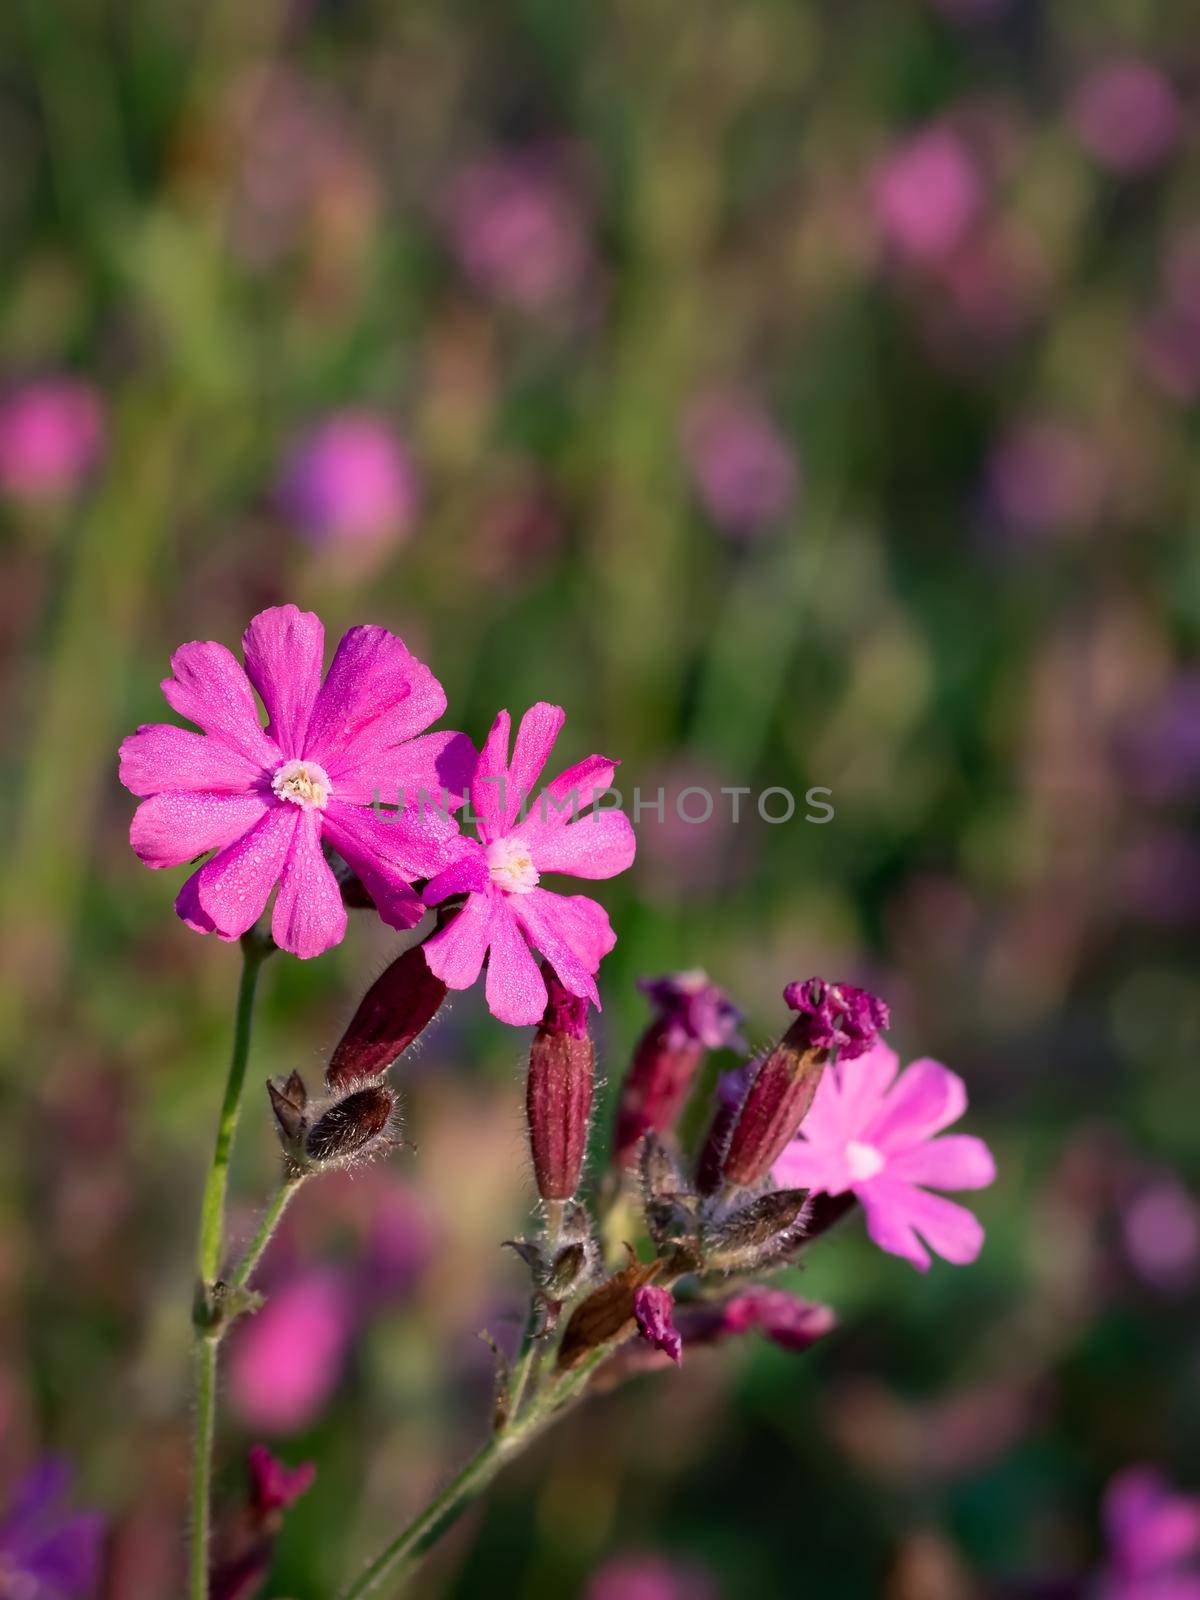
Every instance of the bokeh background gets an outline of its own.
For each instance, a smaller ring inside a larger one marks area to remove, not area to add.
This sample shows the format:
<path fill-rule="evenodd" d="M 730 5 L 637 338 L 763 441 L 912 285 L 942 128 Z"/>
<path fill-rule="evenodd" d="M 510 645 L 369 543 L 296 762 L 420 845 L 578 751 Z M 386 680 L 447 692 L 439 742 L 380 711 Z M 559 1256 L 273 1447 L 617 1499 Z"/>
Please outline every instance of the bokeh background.
<path fill-rule="evenodd" d="M 429 1566 L 420 1593 L 464 1597 L 1076 1595 L 1103 1562 L 1102 1487 L 1133 1460 L 1200 1488 L 1198 1109 L 1200 858 L 1200 550 L 1194 401 L 1200 396 L 1200 53 L 1190 10 L 1161 0 L 866 0 L 833 8 L 774 0 L 492 0 L 215 0 L 32 0 L 0 14 L 0 471 L 6 804 L 0 1130 L 0 1495 L 52 1451 L 72 1463 L 75 1502 L 106 1516 L 106 1598 L 162 1600 L 179 1592 L 187 1443 L 187 1319 L 194 1216 L 227 1054 L 237 954 L 174 920 L 173 883 L 133 859 L 114 754 L 122 734 L 163 714 L 157 684 L 178 641 L 237 638 L 253 611 L 286 598 L 320 611 L 332 636 L 355 620 L 389 624 L 432 664 L 450 695 L 449 724 L 482 738 L 497 708 L 551 698 L 569 711 L 560 754 L 613 753 L 642 793 L 696 784 L 833 790 L 832 823 L 641 824 L 635 869 L 600 891 L 621 937 L 603 972 L 603 1056 L 610 1098 L 645 1014 L 636 976 L 701 965 L 742 1004 L 756 1045 L 780 1027 L 782 983 L 813 971 L 868 981 L 892 1002 L 895 1043 L 960 1071 L 1002 1176 L 976 1203 L 989 1237 L 978 1265 L 919 1275 L 847 1224 L 815 1249 L 797 1285 L 839 1308 L 843 1329 L 805 1357 L 746 1343 L 598 1402 L 514 1467 Z M 476 993 L 459 999 L 403 1074 L 414 1152 L 306 1191 L 269 1263 L 270 1305 L 230 1343 L 219 1456 L 222 1503 L 236 1503 L 249 1441 L 319 1464 L 317 1483 L 291 1515 L 266 1594 L 318 1600 L 417 1504 L 486 1426 L 491 1360 L 476 1330 L 515 1337 L 522 1268 L 495 1245 L 530 1215 L 518 1102 L 524 1038 L 490 1021 Z M 271 965 L 251 1072 L 315 1071 L 398 938 L 361 913 L 339 951 Z M 251 1096 L 237 1156 L 235 1225 L 244 1237 L 275 1170 L 267 1104 Z"/>

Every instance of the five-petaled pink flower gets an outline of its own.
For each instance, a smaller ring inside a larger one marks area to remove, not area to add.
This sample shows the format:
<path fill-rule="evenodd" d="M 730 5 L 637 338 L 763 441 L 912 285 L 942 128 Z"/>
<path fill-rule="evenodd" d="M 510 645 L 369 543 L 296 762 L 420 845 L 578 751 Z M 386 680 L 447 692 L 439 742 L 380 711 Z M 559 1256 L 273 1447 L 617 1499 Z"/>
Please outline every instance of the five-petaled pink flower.
<path fill-rule="evenodd" d="M 982 1246 L 984 1231 L 972 1212 L 920 1186 L 951 1190 L 981 1188 L 993 1182 L 996 1170 L 990 1151 L 980 1138 L 961 1134 L 933 1137 L 960 1117 L 968 1104 L 965 1086 L 959 1077 L 931 1058 L 915 1061 L 897 1078 L 898 1058 L 892 1049 L 878 1043 L 859 1059 L 828 1068 L 797 1137 L 775 1164 L 772 1175 L 779 1185 L 838 1195 L 851 1191 L 864 1207 L 869 1235 L 880 1248 L 904 1258 L 923 1271 L 930 1265 L 929 1249 L 956 1265 L 974 1261 Z"/>
<path fill-rule="evenodd" d="M 508 711 L 499 713 L 483 749 L 470 788 L 471 808 L 478 822 L 479 841 L 467 841 L 470 851 L 426 887 L 425 900 L 432 905 L 466 891 L 467 901 L 448 924 L 423 945 L 430 969 L 452 989 L 465 989 L 475 982 L 487 955 L 486 999 L 493 1014 L 512 1026 L 537 1023 L 547 1006 L 547 989 L 529 946 L 541 953 L 569 992 L 600 1006 L 594 976 L 616 939 L 605 910 L 589 897 L 558 895 L 538 886 L 541 874 L 562 872 L 593 879 L 612 877 L 630 866 L 636 849 L 632 827 L 623 813 L 607 807 L 585 813 L 609 788 L 616 763 L 594 754 L 556 777 L 520 815 L 545 765 L 564 720 L 563 709 L 540 701 L 523 716 L 509 759 L 510 719 Z"/>
<path fill-rule="evenodd" d="M 318 617 L 287 604 L 256 615 L 243 636 L 244 671 L 227 647 L 211 641 L 183 644 L 172 657 L 173 675 L 161 684 L 170 707 L 204 731 L 197 733 L 171 725 L 145 725 L 121 744 L 120 781 L 143 800 L 132 821 L 130 840 L 140 859 L 153 868 L 177 867 L 209 851 L 216 853 L 185 881 L 176 901 L 177 914 L 196 930 L 236 939 L 256 922 L 278 883 L 271 927 L 277 945 L 305 959 L 319 954 L 342 939 L 347 918 L 338 883 L 322 849 L 328 845 L 357 873 L 385 921 L 399 929 L 414 926 L 425 909 L 411 884 L 441 872 L 464 846 L 443 797 L 461 801 L 476 756 L 463 734 L 423 732 L 445 710 L 445 694 L 433 674 L 384 628 L 364 625 L 346 632 L 322 683 L 324 629 Z M 403 793 L 405 808 L 388 812 L 371 808 L 374 800 L 395 803 Z M 266 729 L 260 724 L 255 689 L 268 712 Z"/>

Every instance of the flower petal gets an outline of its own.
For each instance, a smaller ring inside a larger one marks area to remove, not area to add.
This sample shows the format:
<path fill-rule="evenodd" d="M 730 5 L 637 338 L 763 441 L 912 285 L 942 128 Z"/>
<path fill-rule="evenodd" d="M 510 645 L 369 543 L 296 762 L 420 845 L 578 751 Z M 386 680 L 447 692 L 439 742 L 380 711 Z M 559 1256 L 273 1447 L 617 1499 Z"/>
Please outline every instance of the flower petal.
<path fill-rule="evenodd" d="M 368 856 L 409 883 L 432 878 L 456 861 L 473 842 L 462 838 L 454 822 L 432 808 L 399 812 L 375 811 L 367 807 L 345 804 L 336 798 L 330 801 L 323 814 L 325 835 L 336 850 L 352 864 L 347 846 L 360 858 Z"/>
<path fill-rule="evenodd" d="M 896 1052 L 880 1042 L 853 1061 L 839 1063 L 825 1071 L 813 1102 L 800 1130 L 800 1137 L 823 1147 L 842 1147 L 852 1139 L 865 1138 L 863 1130 L 877 1113 L 898 1070 L 899 1060 Z"/>
<path fill-rule="evenodd" d="M 285 861 L 272 916 L 272 935 L 277 945 L 302 959 L 312 958 L 341 942 L 346 930 L 347 915 L 337 880 L 322 852 L 320 815 L 315 810 L 300 811 L 291 847 Z"/>
<path fill-rule="evenodd" d="M 586 999 L 599 1008 L 600 1003 L 594 979 L 600 958 L 595 956 L 595 944 L 589 937 L 581 940 L 581 949 L 575 949 L 575 941 L 580 939 L 580 927 L 577 919 L 572 917 L 566 898 L 537 888 L 526 894 L 513 895 L 508 900 L 509 909 L 528 936 L 529 940 L 553 967 L 563 985 L 570 993 Z"/>
<path fill-rule="evenodd" d="M 471 987 L 478 978 L 487 949 L 491 919 L 491 896 L 487 894 L 472 895 L 447 925 L 425 941 L 423 948 L 430 971 L 451 989 L 460 990 Z"/>
<path fill-rule="evenodd" d="M 198 882 L 202 868 L 194 872 L 185 880 L 176 897 L 175 910 L 178 917 L 188 926 L 199 933 L 206 934 L 217 932 L 215 925 L 212 920 L 200 905 L 198 895 Z M 233 936 L 217 934 L 224 939 L 229 939 Z"/>
<path fill-rule="evenodd" d="M 426 905 L 436 905 L 456 894 L 490 894 L 491 881 L 483 848 L 475 840 L 463 839 L 464 851 L 459 858 L 426 884 L 422 896 Z"/>
<path fill-rule="evenodd" d="M 984 1142 L 975 1136 L 948 1134 L 890 1154 L 887 1159 L 887 1173 L 907 1182 L 948 1190 L 975 1189 L 986 1187 L 995 1181 L 996 1171 L 994 1158 Z"/>
<path fill-rule="evenodd" d="M 914 1231 L 918 1233 L 933 1252 L 954 1264 L 968 1264 L 977 1258 L 984 1240 L 984 1230 L 973 1213 L 957 1203 L 895 1179 L 888 1173 L 855 1189 L 867 1213 L 869 1235 L 880 1246 L 922 1265 L 909 1245 Z M 884 1242 L 885 1238 L 905 1241 L 906 1249 Z"/>
<path fill-rule="evenodd" d="M 201 909 L 211 918 L 217 931 L 233 938 L 245 933 L 260 916 L 282 872 L 300 814 L 298 807 L 279 803 L 267 810 L 254 828 L 210 860 L 197 874 L 197 895 Z"/>
<path fill-rule="evenodd" d="M 801 1138 L 795 1138 L 785 1149 L 772 1168 L 772 1181 L 778 1188 L 807 1188 L 817 1192 L 840 1194 L 849 1186 L 845 1158 L 834 1150 L 828 1150 Z"/>
<path fill-rule="evenodd" d="M 485 991 L 488 1007 L 498 1019 L 515 1026 L 538 1023 L 545 1011 L 548 997 L 545 983 L 507 900 L 502 894 L 493 897 L 489 934 L 489 949 Z"/>
<path fill-rule="evenodd" d="M 335 781 L 338 799 L 357 804 L 371 804 L 378 800 L 387 805 L 403 804 L 409 808 L 419 808 L 421 803 L 444 810 L 460 807 L 467 794 L 478 757 L 474 745 L 466 735 L 451 731 L 441 731 L 416 737 L 385 751 L 382 756 L 373 753 L 356 766 L 339 770 Z"/>
<path fill-rule="evenodd" d="M 278 747 L 260 726 L 257 706 L 246 673 L 229 650 L 219 643 L 208 641 L 182 644 L 171 658 L 173 677 L 162 680 L 162 691 L 172 709 L 204 731 L 242 754 L 259 769 L 273 770 L 283 758 Z"/>
<path fill-rule="evenodd" d="M 153 869 L 179 866 L 210 850 L 221 850 L 251 830 L 270 809 L 264 796 L 254 793 L 229 794 L 164 792 L 153 795 L 138 806 L 130 826 L 130 843 L 141 860 Z"/>
<path fill-rule="evenodd" d="M 910 1064 L 895 1082 L 883 1106 L 862 1128 L 861 1138 L 886 1151 L 906 1148 L 931 1136 L 958 1119 L 968 1105 L 964 1081 L 943 1065 L 929 1058 L 922 1058 Z"/>
<path fill-rule="evenodd" d="M 168 724 L 143 725 L 121 743 L 119 781 L 135 795 L 146 796 L 166 791 L 244 793 L 262 779 L 264 770 L 222 740 Z"/>
<path fill-rule="evenodd" d="M 246 672 L 263 702 L 269 717 L 268 731 L 287 759 L 304 756 L 309 719 L 320 687 L 323 664 L 324 630 L 319 617 L 290 604 L 265 610 L 254 617 L 244 633 L 242 641 Z"/>
<path fill-rule="evenodd" d="M 617 764 L 604 756 L 594 754 L 566 770 L 544 787 L 529 807 L 521 823 L 521 833 L 530 843 L 534 843 L 579 818 L 610 789 Z"/>
<path fill-rule="evenodd" d="M 581 878 L 596 879 L 610 878 L 627 869 L 632 863 L 636 850 L 636 838 L 628 818 L 619 811 L 597 810 L 571 824 L 548 833 L 531 846 L 534 864 L 539 872 L 565 872 Z"/>
<path fill-rule="evenodd" d="M 536 784 L 565 720 L 565 710 L 546 702 L 536 702 L 523 716 L 514 741 L 509 771 L 508 793 L 505 798 L 504 833 L 511 830 L 523 806 L 530 801 Z"/>
<path fill-rule="evenodd" d="M 510 733 L 510 715 L 505 709 L 498 713 L 480 754 L 470 786 L 471 809 L 477 819 L 478 837 L 486 844 L 506 833 L 505 817 L 509 794 L 508 752 Z"/>
<path fill-rule="evenodd" d="M 351 785 L 368 786 L 367 801 L 374 786 L 395 792 L 396 784 L 387 756 L 396 746 L 422 732 L 445 712 L 445 693 L 430 669 L 409 652 L 402 639 L 385 628 L 369 625 L 351 628 L 341 640 L 315 704 L 309 726 L 307 754 L 324 765 L 340 795 L 339 778 L 347 784 L 346 798 L 351 798 Z"/>

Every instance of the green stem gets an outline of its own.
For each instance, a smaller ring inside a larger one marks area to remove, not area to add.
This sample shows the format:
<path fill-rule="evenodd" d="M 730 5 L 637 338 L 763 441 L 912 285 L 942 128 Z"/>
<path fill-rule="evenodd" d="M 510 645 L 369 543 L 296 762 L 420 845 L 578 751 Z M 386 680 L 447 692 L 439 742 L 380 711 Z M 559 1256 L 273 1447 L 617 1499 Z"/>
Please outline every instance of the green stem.
<path fill-rule="evenodd" d="M 233 1045 L 212 1159 L 203 1194 L 197 1252 L 198 1284 L 194 1312 L 196 1332 L 196 1402 L 191 1503 L 191 1538 L 189 1564 L 189 1600 L 206 1600 L 208 1589 L 208 1556 L 211 1516 L 211 1472 L 216 1412 L 217 1356 L 221 1325 L 214 1292 L 224 1246 L 225 1206 L 230 1160 L 240 1111 L 249 1052 L 255 995 L 260 967 L 273 946 L 252 931 L 242 939 L 243 962 L 237 1000 Z M 259 1256 L 269 1234 L 251 1246 Z"/>
<path fill-rule="evenodd" d="M 229 1285 L 232 1290 L 240 1290 L 246 1287 L 287 1208 L 304 1178 L 305 1174 L 295 1173 L 284 1178 L 272 1197 L 264 1213 L 257 1230 L 245 1254 L 229 1277 Z"/>
<path fill-rule="evenodd" d="M 507 1427 L 487 1442 L 438 1495 L 390 1543 L 345 1591 L 342 1600 L 363 1600 L 389 1578 L 400 1586 L 439 1538 L 493 1480 L 505 1464 L 552 1424 L 581 1392 L 594 1371 L 612 1352 L 611 1344 L 594 1350 L 576 1369 L 549 1382 L 520 1420 L 514 1414 Z"/>

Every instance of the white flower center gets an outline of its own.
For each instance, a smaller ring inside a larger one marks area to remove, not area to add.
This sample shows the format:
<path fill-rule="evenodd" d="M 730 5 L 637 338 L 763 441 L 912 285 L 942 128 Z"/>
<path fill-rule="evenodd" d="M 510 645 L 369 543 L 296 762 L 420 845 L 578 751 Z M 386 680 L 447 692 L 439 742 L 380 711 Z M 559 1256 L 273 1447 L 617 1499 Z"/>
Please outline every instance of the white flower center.
<path fill-rule="evenodd" d="M 883 1154 L 873 1145 L 857 1141 L 849 1141 L 845 1148 L 845 1159 L 848 1172 L 852 1182 L 861 1182 L 873 1177 L 883 1170 L 886 1163 Z"/>
<path fill-rule="evenodd" d="M 327 773 L 318 763 L 309 760 L 293 759 L 283 764 L 275 773 L 272 782 L 273 791 L 280 799 L 288 801 L 305 809 L 324 809 L 333 789 Z"/>
<path fill-rule="evenodd" d="M 529 844 L 517 837 L 506 837 L 495 841 L 487 846 L 486 857 L 491 880 L 500 889 L 508 893 L 527 894 L 538 884 L 539 874 L 533 863 Z"/>

